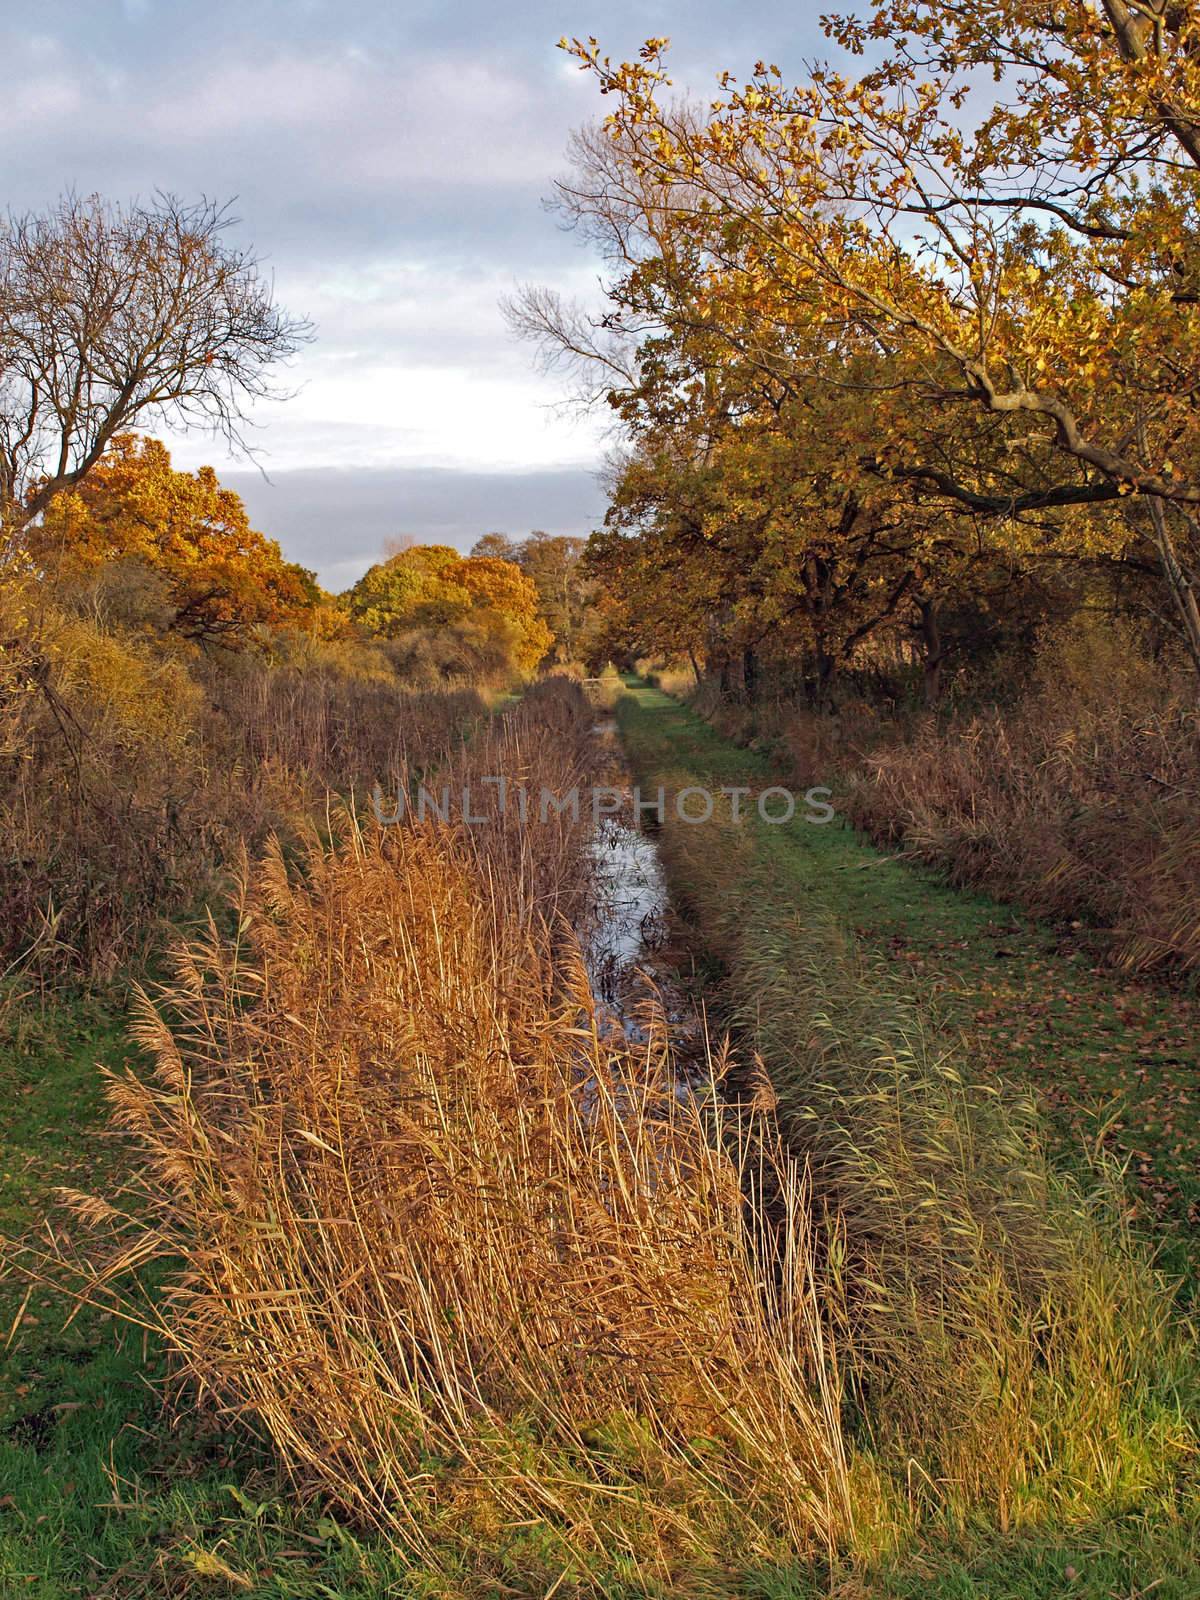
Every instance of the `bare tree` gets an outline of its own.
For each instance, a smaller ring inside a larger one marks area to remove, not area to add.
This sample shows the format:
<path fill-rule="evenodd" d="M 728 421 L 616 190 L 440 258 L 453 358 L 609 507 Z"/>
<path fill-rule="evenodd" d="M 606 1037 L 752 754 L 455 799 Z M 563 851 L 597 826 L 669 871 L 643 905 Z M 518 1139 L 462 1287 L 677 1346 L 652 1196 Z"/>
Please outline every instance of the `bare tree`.
<path fill-rule="evenodd" d="M 165 420 L 205 426 L 239 448 L 248 402 L 279 395 L 269 370 L 292 355 L 311 336 L 311 325 L 281 310 L 255 256 L 225 240 L 233 219 L 227 207 L 205 200 L 188 206 L 168 195 L 126 207 L 70 194 L 46 213 L 0 220 L 0 527 L 6 543 L 37 517 L 55 494 L 76 484 L 90 471 L 116 433 Z"/>

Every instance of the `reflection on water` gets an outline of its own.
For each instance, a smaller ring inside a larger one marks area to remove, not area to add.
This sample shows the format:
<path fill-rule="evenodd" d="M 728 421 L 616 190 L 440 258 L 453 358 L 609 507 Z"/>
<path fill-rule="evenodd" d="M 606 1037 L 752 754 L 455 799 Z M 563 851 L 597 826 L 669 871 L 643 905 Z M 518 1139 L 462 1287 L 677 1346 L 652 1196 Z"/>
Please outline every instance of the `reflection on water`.
<path fill-rule="evenodd" d="M 587 966 L 594 993 L 609 1006 L 619 1007 L 632 970 L 645 965 L 666 939 L 667 892 L 657 845 L 648 834 L 638 832 L 613 818 L 602 818 L 591 843 L 597 901 L 585 951 Z"/>
<path fill-rule="evenodd" d="M 676 1070 L 687 1074 L 686 1057 L 703 1051 L 702 1029 L 666 949 L 670 934 L 669 898 L 656 836 L 610 816 L 601 818 L 591 841 L 595 894 L 589 926 L 583 930 L 583 955 L 600 1022 L 608 1025 L 632 1044 L 647 1042 L 650 1018 L 655 1012 L 668 1023 L 675 1046 Z M 632 784 L 617 739 L 617 724 L 611 719 L 597 723 L 593 730 L 603 748 L 607 769 L 605 781 L 618 789 Z"/>

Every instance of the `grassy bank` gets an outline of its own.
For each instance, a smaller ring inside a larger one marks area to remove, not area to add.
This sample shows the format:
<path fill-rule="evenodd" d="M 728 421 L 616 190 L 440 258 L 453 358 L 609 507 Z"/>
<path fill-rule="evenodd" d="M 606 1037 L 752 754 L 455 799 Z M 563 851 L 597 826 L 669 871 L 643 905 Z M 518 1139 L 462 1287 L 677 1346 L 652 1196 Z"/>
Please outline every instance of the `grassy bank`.
<path fill-rule="evenodd" d="M 969 1035 L 979 1071 L 1000 1074 L 1036 1094 L 1061 1158 L 1073 1162 L 1082 1150 L 1101 1148 L 1127 1168 L 1131 1220 L 1161 1247 L 1167 1272 L 1195 1276 L 1200 1218 L 1200 1092 L 1195 1041 L 1200 1032 L 1200 1002 L 1096 965 L 1087 946 L 1060 929 L 1047 927 L 984 894 L 956 888 L 863 841 L 855 832 L 837 823 L 824 827 L 759 828 L 755 838 L 783 897 L 832 917 L 926 997 L 935 999 L 946 1022 Z M 787 781 L 763 754 L 737 746 L 676 700 L 647 685 L 632 682 L 620 713 L 623 736 L 639 773 L 677 769 L 700 781 L 759 786 Z M 811 781 L 836 781 L 816 772 Z"/>
<path fill-rule="evenodd" d="M 1186 1155 L 1168 1150 L 1171 1201 L 1157 1208 L 1096 1166 L 1083 1146 L 1130 1140 L 1150 1151 L 1150 1131 L 1134 1098 L 1114 1128 L 1112 1094 L 1127 1058 L 1119 1048 L 1129 1006 L 1145 1007 L 1147 1032 L 1178 1028 L 1178 1069 L 1187 1062 L 1185 1014 L 1163 996 L 1120 994 L 1042 931 L 990 902 L 929 882 L 836 825 L 680 824 L 669 810 L 661 841 L 673 891 L 717 976 L 724 1011 L 743 1047 L 760 1051 L 790 1144 L 810 1162 L 817 1197 L 838 1220 L 829 1237 L 829 1268 L 847 1308 L 842 1340 L 860 1504 L 855 1572 L 869 1593 L 911 1594 L 936 1577 L 938 1593 L 972 1595 L 1192 1593 L 1198 1557 L 1190 1476 L 1194 1442 L 1183 1418 L 1196 1393 L 1191 1340 L 1172 1325 L 1171 1295 L 1151 1273 L 1127 1215 L 1168 1240 L 1172 1265 L 1185 1265 Z M 617 712 L 627 750 L 643 788 L 736 785 L 757 789 L 778 781 L 763 758 L 729 744 L 682 706 L 644 684 L 632 684 Z"/>

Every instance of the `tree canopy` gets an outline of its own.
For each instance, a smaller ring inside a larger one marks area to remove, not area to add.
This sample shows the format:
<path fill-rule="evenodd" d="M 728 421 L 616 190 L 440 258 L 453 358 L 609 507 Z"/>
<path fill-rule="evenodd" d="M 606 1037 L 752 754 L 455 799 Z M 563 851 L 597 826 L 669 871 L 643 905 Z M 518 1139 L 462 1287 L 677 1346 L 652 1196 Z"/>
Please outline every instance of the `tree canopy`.
<path fill-rule="evenodd" d="M 538 612 L 538 594 L 533 583 L 514 562 L 491 556 L 464 556 L 449 546 L 417 545 L 401 551 L 369 569 L 348 594 L 349 615 L 369 634 L 393 640 L 420 630 L 446 630 L 460 625 L 483 635 L 502 650 L 518 672 L 530 673 L 549 649 L 552 636 Z"/>
<path fill-rule="evenodd" d="M 87 476 L 71 489 L 58 492 L 26 537 L 32 559 L 59 580 L 85 580 L 120 567 L 147 575 L 161 590 L 167 628 L 189 639 L 235 646 L 247 644 L 257 627 L 305 624 L 323 600 L 311 574 L 284 559 L 277 543 L 252 529 L 240 496 L 220 485 L 212 467 L 202 467 L 194 474 L 173 469 L 168 449 L 157 440 L 119 434 Z"/>
<path fill-rule="evenodd" d="M 758 61 L 743 81 L 725 73 L 707 106 L 673 94 L 664 39 L 649 39 L 636 61 L 613 64 L 594 39 L 563 43 L 605 96 L 606 120 L 576 137 L 574 171 L 558 188 L 559 208 L 606 254 L 608 307 L 594 316 L 540 289 L 523 293 L 512 319 L 618 412 L 630 436 L 609 522 L 592 561 L 637 587 L 643 617 L 660 619 L 663 640 L 719 634 L 727 649 L 789 638 L 816 661 L 815 676 L 887 631 L 940 656 L 936 613 L 1003 603 L 1005 593 L 1108 583 L 1157 613 L 1154 585 L 1200 664 L 1200 626 L 1191 581 L 1200 546 L 1200 461 L 1194 364 L 1200 302 L 1196 201 L 1200 196 L 1200 9 L 1189 5 L 936 4 L 889 0 L 862 17 L 827 17 L 824 30 L 842 57 L 790 88 L 775 65 Z"/>

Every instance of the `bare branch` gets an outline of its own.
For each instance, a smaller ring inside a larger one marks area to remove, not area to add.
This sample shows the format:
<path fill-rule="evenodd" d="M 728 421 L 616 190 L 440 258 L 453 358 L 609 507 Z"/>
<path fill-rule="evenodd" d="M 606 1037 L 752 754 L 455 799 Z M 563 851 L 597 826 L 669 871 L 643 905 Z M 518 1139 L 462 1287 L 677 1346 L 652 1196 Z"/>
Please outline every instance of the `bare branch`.
<path fill-rule="evenodd" d="M 247 450 L 242 438 L 248 403 L 281 394 L 268 374 L 311 337 L 311 326 L 280 308 L 254 254 L 225 242 L 234 220 L 227 207 L 205 200 L 189 206 L 168 195 L 127 207 L 69 195 L 44 215 L 10 217 L 0 225 L 0 527 L 12 534 L 38 516 L 54 495 L 82 480 L 117 433 L 166 421 L 210 429 L 236 450 Z"/>

